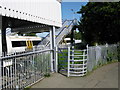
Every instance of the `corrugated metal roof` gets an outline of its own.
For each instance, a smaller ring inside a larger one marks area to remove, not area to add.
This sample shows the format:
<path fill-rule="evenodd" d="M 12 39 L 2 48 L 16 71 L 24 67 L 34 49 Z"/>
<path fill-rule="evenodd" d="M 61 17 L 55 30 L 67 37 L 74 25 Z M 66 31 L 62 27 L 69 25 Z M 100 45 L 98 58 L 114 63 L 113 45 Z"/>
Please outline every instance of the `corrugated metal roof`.
<path fill-rule="evenodd" d="M 19 19 L 24 20 L 25 20 L 38 23 L 49 25 L 60 27 L 62 26 L 61 15 L 61 5 L 58 1 L 54 0 L 0 0 L 0 14 L 3 16 L 5 16 Z"/>

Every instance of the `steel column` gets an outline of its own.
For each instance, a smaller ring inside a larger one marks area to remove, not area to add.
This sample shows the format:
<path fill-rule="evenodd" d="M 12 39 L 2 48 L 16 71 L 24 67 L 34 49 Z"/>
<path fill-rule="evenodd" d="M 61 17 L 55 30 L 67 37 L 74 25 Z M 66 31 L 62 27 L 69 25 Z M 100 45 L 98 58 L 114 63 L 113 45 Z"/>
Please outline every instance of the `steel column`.
<path fill-rule="evenodd" d="M 58 47 L 56 45 L 56 52 L 55 56 L 56 55 L 55 60 L 55 64 L 56 68 L 55 66 L 55 71 L 58 72 Z"/>
<path fill-rule="evenodd" d="M 55 27 L 53 26 L 54 27 L 50 27 L 50 49 L 54 50 L 53 51 L 51 54 L 51 71 L 54 72 L 56 67 L 55 64 L 55 59 L 56 55 L 55 57 L 56 48 L 55 50 L 56 45 L 55 40 Z"/>
<path fill-rule="evenodd" d="M 57 49 L 56 45 L 56 41 L 55 37 L 56 39 L 55 32 L 55 26 L 53 26 L 53 36 L 52 34 L 53 38 L 53 47 L 54 51 L 53 54 L 54 52 L 53 57 L 53 64 L 54 66 L 53 67 L 55 72 L 57 72 L 57 66 L 58 60 L 57 62 L 57 57 L 56 52 L 57 54 L 57 50 L 56 47 Z"/>

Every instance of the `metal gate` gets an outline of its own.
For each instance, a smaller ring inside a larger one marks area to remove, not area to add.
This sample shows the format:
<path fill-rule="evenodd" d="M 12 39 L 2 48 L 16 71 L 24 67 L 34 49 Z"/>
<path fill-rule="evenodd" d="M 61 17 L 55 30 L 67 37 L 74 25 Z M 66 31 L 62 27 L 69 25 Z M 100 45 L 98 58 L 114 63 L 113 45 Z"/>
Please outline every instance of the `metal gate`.
<path fill-rule="evenodd" d="M 68 68 L 68 48 L 58 48 L 58 73 L 62 74 L 63 75 L 67 76 Z"/>
<path fill-rule="evenodd" d="M 87 58 L 88 54 L 88 48 L 83 50 L 80 50 L 70 49 L 70 47 L 66 48 L 58 48 L 58 72 L 64 75 L 69 77 L 70 76 L 84 76 L 86 74 L 87 70 L 87 60 L 88 56 Z"/>
<path fill-rule="evenodd" d="M 69 77 L 70 76 L 84 76 L 86 74 L 87 70 L 87 49 L 82 50 L 78 50 L 72 49 L 71 51 L 69 46 L 68 48 L 68 72 L 67 76 Z"/>

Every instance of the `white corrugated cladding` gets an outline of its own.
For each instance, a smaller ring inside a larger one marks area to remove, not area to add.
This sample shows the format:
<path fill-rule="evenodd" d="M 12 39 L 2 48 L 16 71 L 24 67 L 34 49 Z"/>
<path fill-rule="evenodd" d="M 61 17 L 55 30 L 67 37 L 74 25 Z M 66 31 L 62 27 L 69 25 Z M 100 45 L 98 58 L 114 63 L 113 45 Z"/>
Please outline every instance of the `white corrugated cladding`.
<path fill-rule="evenodd" d="M 56 0 L 0 0 L 0 14 L 3 14 L 1 15 L 6 16 L 20 19 L 24 20 L 33 21 L 31 22 L 36 22 L 44 24 L 51 25 L 55 26 L 60 27 L 62 26 L 61 15 L 61 3 L 60 3 Z"/>

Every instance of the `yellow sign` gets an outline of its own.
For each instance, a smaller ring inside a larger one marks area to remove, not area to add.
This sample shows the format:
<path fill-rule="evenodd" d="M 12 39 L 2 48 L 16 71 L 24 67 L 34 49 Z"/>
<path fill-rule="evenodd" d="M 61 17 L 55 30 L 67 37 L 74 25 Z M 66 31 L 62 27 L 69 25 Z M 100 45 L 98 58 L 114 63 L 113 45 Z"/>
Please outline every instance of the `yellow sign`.
<path fill-rule="evenodd" d="M 32 50 L 33 48 L 33 42 L 29 40 L 27 42 L 26 40 L 27 49 Z"/>

